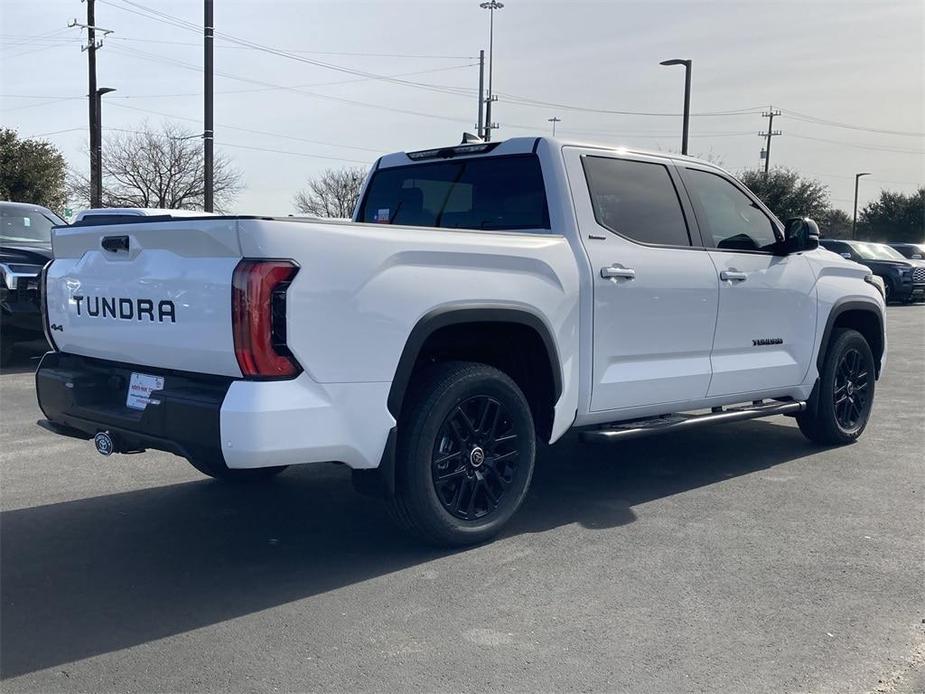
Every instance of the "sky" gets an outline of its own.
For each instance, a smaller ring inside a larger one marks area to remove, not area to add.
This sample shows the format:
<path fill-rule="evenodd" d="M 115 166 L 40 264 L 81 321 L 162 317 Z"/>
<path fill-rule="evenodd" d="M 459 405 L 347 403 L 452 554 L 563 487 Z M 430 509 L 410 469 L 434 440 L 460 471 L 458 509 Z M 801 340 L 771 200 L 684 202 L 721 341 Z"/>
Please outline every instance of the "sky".
<path fill-rule="evenodd" d="M 909 193 L 925 182 L 925 2 L 921 0 L 792 0 L 662 1 L 504 0 L 505 7 L 495 13 L 494 52 L 494 139 L 551 133 L 549 118 L 559 117 L 558 134 L 565 138 L 662 151 L 679 151 L 684 68 L 659 66 L 661 59 L 682 58 L 693 60 L 690 154 L 712 159 L 733 172 L 759 167 L 768 108 L 778 109 L 770 164 L 791 167 L 826 183 L 833 205 L 851 213 L 855 172 L 873 172 L 860 183 L 861 207 L 883 188 Z M 215 0 L 215 147 L 242 172 L 244 188 L 231 207 L 233 212 L 275 215 L 292 214 L 294 193 L 326 168 L 370 165 L 379 154 L 459 143 L 463 131 L 474 131 L 477 112 L 478 50 L 488 48 L 489 13 L 476 0 L 384 1 Z M 111 30 L 98 54 L 98 85 L 118 90 L 103 97 L 103 133 L 176 120 L 194 133 L 202 133 L 202 3 L 198 0 L 96 0 L 96 25 Z M 15 128 L 21 136 L 40 136 L 60 148 L 73 170 L 87 172 L 87 55 L 79 50 L 86 37 L 70 21 L 86 22 L 86 4 L 78 0 L 0 0 L 0 126 Z"/>

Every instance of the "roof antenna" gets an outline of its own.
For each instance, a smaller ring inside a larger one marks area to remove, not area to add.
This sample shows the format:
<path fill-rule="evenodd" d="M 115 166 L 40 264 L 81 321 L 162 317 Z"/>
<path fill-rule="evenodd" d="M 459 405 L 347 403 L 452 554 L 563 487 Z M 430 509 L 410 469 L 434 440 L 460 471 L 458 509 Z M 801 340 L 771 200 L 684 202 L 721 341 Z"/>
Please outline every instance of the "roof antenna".
<path fill-rule="evenodd" d="M 461 144 L 480 143 L 484 141 L 484 140 L 475 134 L 468 132 L 464 132 L 462 139 Z"/>

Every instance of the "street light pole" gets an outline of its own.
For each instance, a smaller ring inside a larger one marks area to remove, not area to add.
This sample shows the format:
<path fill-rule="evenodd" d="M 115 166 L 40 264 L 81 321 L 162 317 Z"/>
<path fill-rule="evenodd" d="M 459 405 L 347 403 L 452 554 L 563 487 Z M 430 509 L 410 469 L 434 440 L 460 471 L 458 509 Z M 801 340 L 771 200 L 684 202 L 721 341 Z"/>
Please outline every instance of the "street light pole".
<path fill-rule="evenodd" d="M 477 131 L 478 137 L 484 139 L 484 69 L 485 65 L 484 56 L 484 50 L 479 50 L 479 73 L 478 104 Z"/>
<path fill-rule="evenodd" d="M 870 174 L 870 172 L 863 172 L 855 174 L 855 183 L 854 202 L 852 224 L 852 231 L 851 236 L 852 240 L 856 240 L 856 230 L 857 214 L 858 200 L 859 178 Z"/>
<path fill-rule="evenodd" d="M 503 8 L 504 4 L 495 0 L 490 0 L 479 4 L 482 9 L 488 9 L 490 13 L 489 67 L 488 72 L 488 94 L 486 102 L 486 115 L 484 127 L 485 134 L 484 139 L 486 142 L 491 140 L 491 131 L 498 126 L 492 122 L 491 110 L 492 108 L 492 103 L 495 99 L 493 92 L 493 15 L 495 10 L 499 10 Z"/>
<path fill-rule="evenodd" d="M 683 116 L 682 143 L 681 154 L 688 155 L 689 124 L 690 114 L 691 70 L 692 72 L 692 60 L 688 59 L 672 59 L 659 62 L 664 66 L 683 65 L 685 69 L 684 107 Z"/>
<path fill-rule="evenodd" d="M 552 136 L 555 137 L 556 135 L 556 127 L 559 122 L 561 122 L 560 118 L 556 116 L 550 118 L 548 118 L 547 121 L 552 123 Z"/>
<path fill-rule="evenodd" d="M 102 207 L 102 129 L 101 98 L 104 94 L 117 91 L 113 88 L 102 87 L 95 90 L 94 94 L 95 110 L 95 121 L 93 125 L 93 144 L 94 150 L 91 159 L 92 166 L 91 177 L 92 184 L 91 197 L 96 203 L 95 207 Z"/>

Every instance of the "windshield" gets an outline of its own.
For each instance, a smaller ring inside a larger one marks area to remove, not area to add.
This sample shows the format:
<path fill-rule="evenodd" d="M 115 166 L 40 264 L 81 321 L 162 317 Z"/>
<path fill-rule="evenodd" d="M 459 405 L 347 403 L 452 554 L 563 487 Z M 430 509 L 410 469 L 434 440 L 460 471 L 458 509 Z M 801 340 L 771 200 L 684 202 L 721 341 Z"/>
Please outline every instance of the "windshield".
<path fill-rule="evenodd" d="M 865 259 L 888 260 L 905 260 L 905 257 L 897 251 L 883 244 L 873 243 L 858 243 L 853 246 L 860 256 Z"/>
<path fill-rule="evenodd" d="M 0 209 L 0 242 L 7 244 L 20 245 L 33 245 L 48 246 L 51 242 L 51 230 L 54 225 L 64 224 L 63 220 L 58 219 L 50 212 L 44 213 L 29 207 L 10 205 L 3 205 Z"/>
<path fill-rule="evenodd" d="M 891 248 L 884 243 L 869 243 L 864 245 L 870 246 L 873 250 L 873 252 L 878 254 L 877 257 L 881 260 L 906 260 L 905 256 L 894 248 Z"/>
<path fill-rule="evenodd" d="M 919 244 L 904 244 L 895 249 L 906 258 L 919 259 L 925 257 L 925 245 Z"/>

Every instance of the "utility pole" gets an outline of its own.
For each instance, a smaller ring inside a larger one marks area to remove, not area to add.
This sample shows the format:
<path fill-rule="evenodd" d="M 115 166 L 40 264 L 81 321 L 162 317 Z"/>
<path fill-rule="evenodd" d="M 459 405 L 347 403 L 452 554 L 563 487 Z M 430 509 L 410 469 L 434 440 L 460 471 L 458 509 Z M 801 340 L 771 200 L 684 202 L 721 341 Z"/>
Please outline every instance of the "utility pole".
<path fill-rule="evenodd" d="M 493 15 L 495 10 L 499 10 L 503 8 L 504 4 L 495 0 L 490 0 L 479 4 L 482 9 L 488 9 L 490 13 L 489 67 L 488 74 L 488 95 L 486 101 L 486 117 L 484 127 L 484 139 L 486 142 L 491 140 L 491 131 L 498 128 L 498 124 L 492 121 L 491 110 L 492 102 L 496 100 L 493 91 Z"/>
<path fill-rule="evenodd" d="M 550 118 L 548 118 L 547 121 L 552 123 L 552 136 L 555 137 L 556 135 L 556 129 L 557 123 L 561 122 L 560 118 L 556 116 Z"/>
<path fill-rule="evenodd" d="M 484 96 L 484 70 L 485 66 L 484 59 L 484 50 L 479 50 L 479 76 L 478 101 L 477 135 L 484 140 L 484 122 L 483 118 Z"/>
<path fill-rule="evenodd" d="M 104 87 L 96 89 L 95 94 L 96 121 L 93 128 L 93 134 L 95 138 L 95 156 L 94 161 L 95 171 L 94 175 L 95 183 L 94 189 L 98 207 L 102 206 L 102 96 L 110 92 L 117 91 L 113 88 Z"/>
<path fill-rule="evenodd" d="M 858 201 L 859 179 L 864 176 L 871 175 L 869 171 L 855 174 L 855 182 L 854 201 L 851 239 L 856 241 L 856 231 L 857 213 Z"/>
<path fill-rule="evenodd" d="M 88 52 L 88 87 L 89 109 L 90 153 L 90 208 L 97 208 L 101 207 L 102 192 L 101 169 L 101 163 L 100 159 L 101 145 L 98 140 L 99 132 L 99 97 L 97 93 L 96 60 L 95 11 L 95 0 L 87 0 L 87 26 L 88 40 L 86 48 Z"/>
<path fill-rule="evenodd" d="M 102 40 L 97 41 L 96 35 L 98 30 L 104 37 L 113 32 L 95 25 L 95 0 L 84 0 L 87 4 L 87 23 L 83 24 L 74 19 L 68 24 L 68 28 L 77 27 L 87 30 L 87 42 L 80 50 L 88 52 L 88 88 L 90 160 L 90 188 L 89 195 L 91 208 L 99 208 L 102 203 L 102 177 L 100 96 L 114 90 L 109 88 L 97 89 L 96 60 L 96 51 L 103 46 Z"/>
<path fill-rule="evenodd" d="M 759 136 L 767 138 L 764 153 L 765 164 L 764 165 L 764 174 L 767 176 L 769 172 L 769 168 L 771 145 L 772 137 L 782 135 L 781 131 L 773 129 L 773 118 L 782 114 L 779 110 L 774 111 L 773 107 L 769 107 L 769 112 L 762 112 L 762 117 L 769 118 L 768 128 L 767 132 L 759 133 Z"/>
<path fill-rule="evenodd" d="M 213 0 L 204 0 L 204 130 L 203 134 L 204 150 L 204 212 L 214 212 L 214 131 L 213 114 L 214 110 L 213 93 L 213 45 L 214 39 Z"/>

